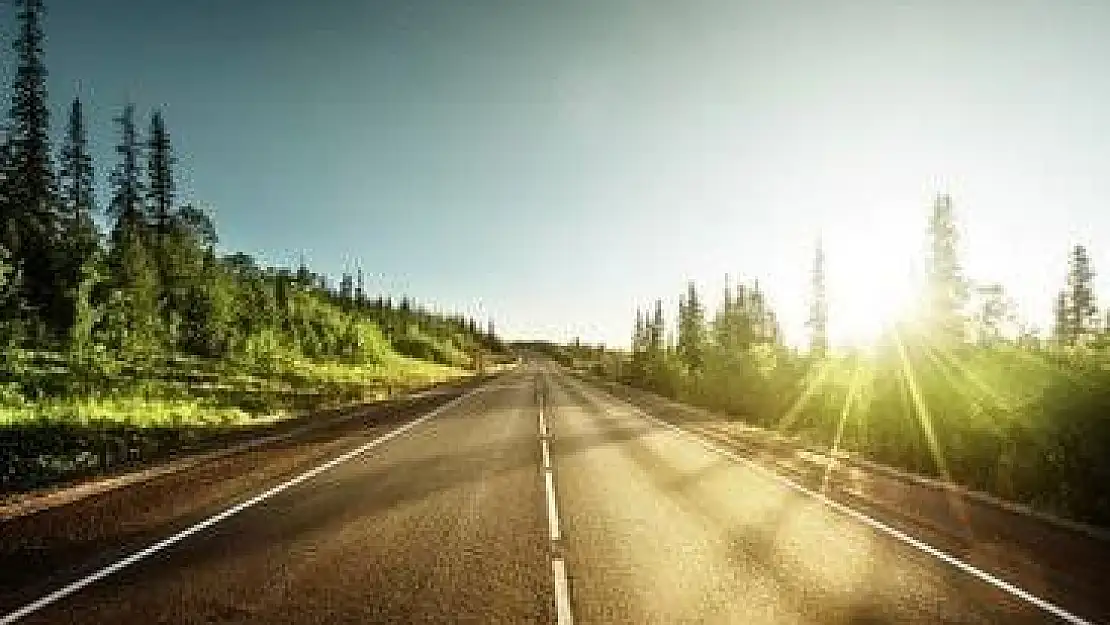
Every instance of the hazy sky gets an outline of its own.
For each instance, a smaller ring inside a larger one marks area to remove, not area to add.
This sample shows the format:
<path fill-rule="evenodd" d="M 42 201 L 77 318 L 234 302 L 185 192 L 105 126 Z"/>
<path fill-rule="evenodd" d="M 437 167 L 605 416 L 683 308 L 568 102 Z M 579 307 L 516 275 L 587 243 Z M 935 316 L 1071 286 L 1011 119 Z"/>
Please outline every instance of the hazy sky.
<path fill-rule="evenodd" d="M 212 207 L 225 248 L 248 251 L 271 263 L 294 263 L 302 250 L 316 269 L 336 275 L 359 259 L 380 288 L 495 317 L 506 335 L 626 342 L 635 305 L 678 292 L 690 277 L 718 298 L 724 273 L 761 279 L 793 337 L 802 336 L 812 243 L 823 232 L 828 254 L 834 335 L 862 329 L 868 284 L 895 296 L 904 292 L 922 245 L 929 203 L 939 189 L 953 194 L 970 276 L 1004 282 L 1027 317 L 1045 322 L 1072 242 L 1089 243 L 1104 294 L 1110 290 L 1110 152 L 1110 2 L 804 2 L 396 0 L 48 0 L 48 63 L 58 131 L 66 102 L 77 92 L 87 99 L 101 179 L 111 162 L 112 116 L 130 98 L 143 113 L 162 105 L 182 161 L 182 190 Z"/>

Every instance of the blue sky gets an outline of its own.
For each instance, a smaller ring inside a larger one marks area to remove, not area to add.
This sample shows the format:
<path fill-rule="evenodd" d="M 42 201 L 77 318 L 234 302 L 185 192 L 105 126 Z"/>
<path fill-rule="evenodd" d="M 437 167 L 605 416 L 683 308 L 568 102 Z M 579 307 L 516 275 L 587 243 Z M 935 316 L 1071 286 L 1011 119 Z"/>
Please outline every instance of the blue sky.
<path fill-rule="evenodd" d="M 226 249 L 247 251 L 270 263 L 294 263 L 302 251 L 316 269 L 336 275 L 359 260 L 381 289 L 495 319 L 507 335 L 626 342 L 635 306 L 676 293 L 693 278 L 715 298 L 726 273 L 761 279 L 795 341 L 801 336 L 812 244 L 819 233 L 827 244 L 834 335 L 851 336 L 872 326 L 875 294 L 903 298 L 919 263 L 928 206 L 937 190 L 952 192 L 965 243 L 965 264 L 971 277 L 1004 282 L 1027 318 L 1044 325 L 1072 242 L 1091 244 L 1096 269 L 1110 274 L 1110 143 L 1110 3 L 976 2 L 503 1 L 227 0 L 48 0 L 48 62 L 58 133 L 67 101 L 77 92 L 87 101 L 101 180 L 112 162 L 113 115 L 130 99 L 143 114 L 162 106 L 180 157 L 182 195 L 211 207 Z"/>

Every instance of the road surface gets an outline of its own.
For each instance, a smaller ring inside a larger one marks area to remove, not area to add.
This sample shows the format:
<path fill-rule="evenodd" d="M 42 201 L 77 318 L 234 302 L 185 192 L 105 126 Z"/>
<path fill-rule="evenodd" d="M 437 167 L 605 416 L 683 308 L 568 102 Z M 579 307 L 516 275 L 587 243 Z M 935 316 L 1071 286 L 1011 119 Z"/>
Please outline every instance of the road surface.
<path fill-rule="evenodd" d="M 1019 595 L 1027 589 L 1002 590 L 903 540 L 898 540 L 701 442 L 697 438 L 647 419 L 628 405 L 544 365 L 527 365 L 482 386 L 425 400 L 392 420 L 368 418 L 199 475 L 185 475 L 0 523 L 0 623 L 629 623 L 1030 623 L 1085 622 L 1061 605 L 1056 616 Z M 536 376 L 546 380 L 546 407 L 537 406 Z"/>

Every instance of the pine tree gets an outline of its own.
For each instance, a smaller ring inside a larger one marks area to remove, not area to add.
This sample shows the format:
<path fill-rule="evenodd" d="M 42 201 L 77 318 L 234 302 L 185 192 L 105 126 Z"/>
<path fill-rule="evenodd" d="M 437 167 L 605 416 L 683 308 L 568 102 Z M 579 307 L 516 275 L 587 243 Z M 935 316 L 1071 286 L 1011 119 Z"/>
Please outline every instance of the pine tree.
<path fill-rule="evenodd" d="M 60 178 L 60 196 L 63 219 L 62 228 L 71 251 L 77 255 L 82 261 L 90 255 L 98 245 L 98 236 L 92 216 L 95 212 L 94 169 L 88 149 L 88 142 L 82 104 L 79 98 L 75 98 L 71 105 L 69 120 L 61 155 Z"/>
<path fill-rule="evenodd" d="M 1090 256 L 1083 245 L 1074 245 L 1069 256 L 1069 270 L 1067 280 L 1067 343 L 1072 344 L 1082 344 L 1092 337 L 1096 329 L 1098 312 L 1093 287 L 1094 272 L 1091 266 Z"/>
<path fill-rule="evenodd" d="M 161 111 L 156 111 L 151 115 L 149 135 L 147 142 L 147 182 L 148 220 L 160 241 L 169 235 L 171 227 L 175 194 L 175 185 L 173 175 L 174 158 L 171 141 Z"/>
<path fill-rule="evenodd" d="M 98 273 L 100 236 L 92 216 L 95 211 L 94 170 L 88 147 L 87 133 L 80 98 L 75 98 L 72 103 L 60 159 L 59 179 L 60 187 L 59 198 L 62 238 L 57 247 L 60 253 L 59 263 L 59 282 L 66 293 L 66 302 L 71 315 L 66 324 L 87 324 L 91 284 L 96 284 Z M 74 331 L 91 341 L 91 327 L 70 328 L 71 340 Z"/>
<path fill-rule="evenodd" d="M 351 302 L 354 297 L 354 280 L 352 275 L 348 272 L 344 272 L 341 277 L 339 292 L 339 297 L 345 304 Z"/>
<path fill-rule="evenodd" d="M 59 325 L 58 313 L 65 314 L 56 279 L 56 245 L 60 227 L 49 138 L 49 113 L 44 56 L 44 33 L 42 27 L 44 8 L 42 0 L 17 0 L 19 29 L 13 47 L 18 58 L 9 111 L 9 133 L 5 147 L 3 202 L 0 206 L 0 245 L 10 252 L 13 263 L 23 271 L 23 288 L 28 305 L 43 313 L 43 319 Z"/>
<path fill-rule="evenodd" d="M 968 286 L 963 277 L 958 255 L 959 239 L 954 219 L 951 197 L 946 194 L 939 194 L 935 201 L 929 225 L 930 241 L 929 269 L 928 273 L 929 307 L 928 313 L 932 340 L 941 343 L 961 342 L 964 338 L 964 311 L 968 296 Z"/>
<path fill-rule="evenodd" d="M 648 324 L 647 346 L 650 359 L 654 362 L 662 359 L 664 351 L 665 329 L 665 319 L 663 309 L 662 300 L 656 299 L 654 307 L 654 311 L 651 320 Z"/>
<path fill-rule="evenodd" d="M 113 192 L 108 212 L 116 219 L 112 234 L 113 247 L 118 247 L 118 238 L 125 233 L 145 232 L 147 226 L 142 207 L 143 187 L 140 176 L 139 157 L 139 145 L 134 122 L 134 105 L 127 104 L 120 116 L 116 118 L 120 134 L 119 142 L 116 148 L 120 160 L 112 175 Z"/>
<path fill-rule="evenodd" d="M 810 316 L 807 324 L 811 331 L 810 344 L 810 354 L 818 359 L 824 357 L 828 348 L 828 336 L 827 332 L 828 314 L 826 288 L 825 263 L 825 254 L 820 239 L 816 246 L 811 285 L 812 293 Z"/>
<path fill-rule="evenodd" d="M 702 372 L 704 364 L 705 337 L 704 318 L 704 307 L 697 292 L 694 282 L 690 281 L 684 298 L 680 299 L 679 323 L 676 349 L 679 357 L 689 374 Z"/>

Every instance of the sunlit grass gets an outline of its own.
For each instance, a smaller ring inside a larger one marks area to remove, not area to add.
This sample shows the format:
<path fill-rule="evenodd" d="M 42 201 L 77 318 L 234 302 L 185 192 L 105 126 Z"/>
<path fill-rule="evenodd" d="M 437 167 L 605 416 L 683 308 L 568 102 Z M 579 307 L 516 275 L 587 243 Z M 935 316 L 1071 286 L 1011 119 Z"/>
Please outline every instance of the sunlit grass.
<path fill-rule="evenodd" d="M 256 424 L 264 420 L 235 407 L 224 407 L 194 400 L 148 399 L 141 397 L 123 397 L 119 398 L 87 398 L 53 399 L 25 403 L 21 405 L 0 407 L 0 427 L 34 423 L 40 425 L 53 423 L 77 426 L 122 426 L 142 428 L 161 427 L 190 427 L 231 426 L 249 423 Z M 278 412 L 269 418 L 280 418 L 283 414 Z"/>

